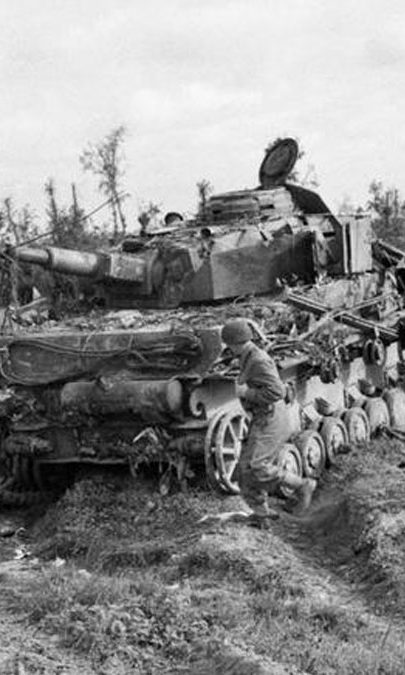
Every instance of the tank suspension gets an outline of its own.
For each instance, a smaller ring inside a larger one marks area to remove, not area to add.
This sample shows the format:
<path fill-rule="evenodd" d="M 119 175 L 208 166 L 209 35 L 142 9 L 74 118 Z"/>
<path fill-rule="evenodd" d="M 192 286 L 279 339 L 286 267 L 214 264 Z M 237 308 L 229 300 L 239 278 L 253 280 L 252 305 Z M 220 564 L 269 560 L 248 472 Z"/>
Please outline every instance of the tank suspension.
<path fill-rule="evenodd" d="M 338 455 L 347 453 L 352 448 L 362 448 L 368 445 L 370 438 L 384 431 L 405 442 L 405 391 L 399 388 L 388 389 L 380 396 L 376 395 L 373 387 L 366 387 L 367 395 L 363 394 L 357 387 L 353 386 L 346 393 L 347 407 L 338 409 L 323 398 L 315 399 L 315 403 L 301 409 L 301 432 L 293 435 L 280 451 L 279 466 L 298 476 L 319 478 L 325 469 L 334 464 Z M 247 434 L 249 421 L 236 403 L 221 407 L 211 416 L 205 438 L 205 463 L 207 480 L 210 487 L 228 493 L 235 494 L 239 492 L 237 467 L 240 454 L 242 438 Z M 292 490 L 282 487 L 280 491 L 281 495 L 288 498 L 292 496 Z"/>

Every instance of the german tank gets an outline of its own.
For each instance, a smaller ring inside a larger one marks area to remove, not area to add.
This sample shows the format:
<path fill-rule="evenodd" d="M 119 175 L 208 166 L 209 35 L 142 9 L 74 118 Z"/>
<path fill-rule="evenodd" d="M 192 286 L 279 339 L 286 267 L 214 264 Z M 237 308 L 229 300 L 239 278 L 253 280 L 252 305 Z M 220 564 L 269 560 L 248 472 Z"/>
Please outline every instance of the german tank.
<path fill-rule="evenodd" d="M 199 217 L 190 221 L 179 221 L 180 225 L 167 227 L 124 240 L 119 250 L 104 252 L 88 252 L 52 247 L 17 247 L 15 257 L 20 261 L 39 265 L 46 269 L 82 278 L 84 291 L 91 294 L 99 303 L 111 308 L 174 308 L 181 305 L 224 301 L 235 297 L 277 292 L 282 282 L 298 279 L 311 283 L 324 274 L 338 278 L 372 270 L 372 262 L 369 233 L 363 219 L 345 218 L 344 224 L 332 215 L 320 197 L 314 192 L 285 181 L 298 155 L 298 147 L 294 139 L 284 139 L 275 144 L 266 154 L 259 171 L 260 184 L 258 189 L 232 192 L 211 197 Z M 354 231 L 357 248 L 349 252 L 348 247 Z"/>
<path fill-rule="evenodd" d="M 146 461 L 160 465 L 162 487 L 175 474 L 180 482 L 204 468 L 210 485 L 232 493 L 238 492 L 237 469 L 241 443 L 250 421 L 235 395 L 234 377 L 237 367 L 224 353 L 220 337 L 222 322 L 229 316 L 249 317 L 256 339 L 273 353 L 289 393 L 284 451 L 280 460 L 298 474 L 318 476 L 344 447 L 368 443 L 371 434 L 386 426 L 405 431 L 405 393 L 402 389 L 404 332 L 401 328 L 402 306 L 395 272 L 401 261 L 401 252 L 373 239 L 369 217 L 334 217 L 317 193 L 287 182 L 299 151 L 294 139 L 283 139 L 267 150 L 259 172 L 259 188 L 212 196 L 196 220 L 126 240 L 118 251 L 83 252 L 53 247 L 18 247 L 12 252 L 16 260 L 85 279 L 84 291 L 105 308 L 51 328 L 43 325 L 39 331 L 2 333 L 0 358 L 2 439 L 1 446 L 2 477 L 0 497 L 17 504 L 35 498 L 45 486 L 47 466 L 77 464 L 127 464 L 133 473 Z"/>

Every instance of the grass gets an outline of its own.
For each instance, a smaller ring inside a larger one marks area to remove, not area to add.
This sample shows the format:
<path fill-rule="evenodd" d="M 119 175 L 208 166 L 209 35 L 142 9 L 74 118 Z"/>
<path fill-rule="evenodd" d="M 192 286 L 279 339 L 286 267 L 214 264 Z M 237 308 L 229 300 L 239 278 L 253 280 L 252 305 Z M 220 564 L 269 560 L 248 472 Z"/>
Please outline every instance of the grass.
<path fill-rule="evenodd" d="M 27 620 L 58 639 L 61 647 L 82 655 L 97 673 L 108 675 L 131 674 L 254 675 L 296 673 L 318 675 L 402 675 L 405 671 L 404 625 L 401 613 L 405 548 L 402 535 L 405 526 L 403 474 L 394 465 L 400 449 L 388 444 L 373 445 L 368 452 L 350 457 L 327 478 L 324 489 L 326 495 L 332 486 L 344 493 L 346 508 L 342 515 L 296 528 L 275 525 L 271 532 L 259 532 L 242 525 L 211 525 L 201 528 L 195 524 L 202 514 L 241 507 L 240 499 L 233 498 L 228 502 L 204 492 L 170 495 L 164 499 L 151 492 L 148 485 L 115 479 L 78 482 L 35 526 L 36 552 L 44 562 L 35 579 L 2 593 L 10 608 L 26 612 Z M 343 573 L 336 559 L 341 552 L 350 560 Z M 67 563 L 56 569 L 49 561 L 59 554 Z"/>
<path fill-rule="evenodd" d="M 210 636 L 213 617 L 191 602 L 191 589 L 183 588 L 179 594 L 178 588 L 164 587 L 155 580 L 144 578 L 137 583 L 124 577 L 97 575 L 70 566 L 55 570 L 43 569 L 29 586 L 10 597 L 10 607 L 17 609 L 24 608 L 29 622 L 38 626 L 47 633 L 57 634 L 63 647 L 71 648 L 88 656 L 94 666 L 100 667 L 113 655 L 129 668 L 139 668 L 142 673 L 154 672 L 161 662 L 163 668 L 173 661 L 181 662 L 188 658 L 193 645 Z"/>

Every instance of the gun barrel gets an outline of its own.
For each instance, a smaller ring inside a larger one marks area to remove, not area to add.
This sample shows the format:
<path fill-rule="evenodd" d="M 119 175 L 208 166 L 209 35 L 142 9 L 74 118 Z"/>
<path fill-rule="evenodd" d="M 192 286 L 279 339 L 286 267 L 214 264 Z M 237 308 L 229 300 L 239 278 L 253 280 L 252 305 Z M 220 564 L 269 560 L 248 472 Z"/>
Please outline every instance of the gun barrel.
<path fill-rule="evenodd" d="M 43 248 L 38 248 L 18 247 L 13 250 L 13 256 L 18 260 L 24 262 L 46 266 L 49 260 L 49 256 L 47 250 Z"/>
<path fill-rule="evenodd" d="M 21 261 L 40 265 L 51 270 L 63 273 L 81 276 L 96 276 L 103 267 L 103 256 L 99 253 L 84 252 L 62 248 L 52 247 L 39 248 L 22 246 L 15 249 L 15 257 Z"/>

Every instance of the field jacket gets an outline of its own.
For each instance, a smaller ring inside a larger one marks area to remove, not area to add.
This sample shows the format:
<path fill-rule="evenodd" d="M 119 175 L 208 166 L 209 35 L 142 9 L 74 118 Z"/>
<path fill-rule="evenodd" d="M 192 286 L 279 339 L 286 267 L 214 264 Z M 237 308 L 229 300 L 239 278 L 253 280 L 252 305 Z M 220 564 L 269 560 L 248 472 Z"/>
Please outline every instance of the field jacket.
<path fill-rule="evenodd" d="M 266 415 L 272 412 L 274 407 L 274 403 L 283 399 L 285 394 L 285 387 L 280 377 L 274 360 L 263 350 L 258 347 L 252 342 L 248 342 L 242 352 L 240 359 L 240 374 L 238 380 L 238 384 L 246 384 L 248 388 L 242 399 L 243 406 L 247 411 L 251 412 L 253 419 Z"/>

